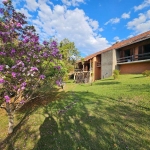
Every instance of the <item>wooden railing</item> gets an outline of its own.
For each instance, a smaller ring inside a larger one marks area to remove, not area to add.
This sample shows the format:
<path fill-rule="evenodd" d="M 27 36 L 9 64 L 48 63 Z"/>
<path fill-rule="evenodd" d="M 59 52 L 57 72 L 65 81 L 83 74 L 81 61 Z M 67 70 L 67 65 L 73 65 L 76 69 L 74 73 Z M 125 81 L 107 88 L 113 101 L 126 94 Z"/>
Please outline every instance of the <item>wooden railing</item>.
<path fill-rule="evenodd" d="M 81 69 L 74 69 L 74 72 L 80 72 L 84 70 Z"/>
<path fill-rule="evenodd" d="M 150 59 L 150 53 L 144 53 L 142 54 L 134 55 L 126 57 L 124 57 L 117 59 L 117 63 L 120 63 L 129 62 L 143 60 Z"/>

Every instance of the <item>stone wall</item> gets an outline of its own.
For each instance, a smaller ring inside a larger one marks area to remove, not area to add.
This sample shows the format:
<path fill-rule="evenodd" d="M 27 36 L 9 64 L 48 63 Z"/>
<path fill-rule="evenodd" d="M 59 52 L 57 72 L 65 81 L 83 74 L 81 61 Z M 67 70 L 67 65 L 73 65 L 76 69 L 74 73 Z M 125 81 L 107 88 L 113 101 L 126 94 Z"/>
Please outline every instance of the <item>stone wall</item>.
<path fill-rule="evenodd" d="M 113 72 L 113 70 L 118 69 L 119 69 L 117 65 L 117 58 L 116 58 L 117 56 L 115 48 L 114 50 L 112 50 L 105 52 L 101 54 L 101 78 L 106 78 L 112 76 Z"/>

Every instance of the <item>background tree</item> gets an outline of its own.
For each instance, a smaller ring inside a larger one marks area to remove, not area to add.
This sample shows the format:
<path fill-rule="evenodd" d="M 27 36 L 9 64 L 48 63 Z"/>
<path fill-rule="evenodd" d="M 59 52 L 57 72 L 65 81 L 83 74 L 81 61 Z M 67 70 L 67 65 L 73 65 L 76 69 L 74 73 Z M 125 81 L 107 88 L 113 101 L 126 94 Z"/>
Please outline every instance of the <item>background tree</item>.
<path fill-rule="evenodd" d="M 79 52 L 75 46 L 75 43 L 70 41 L 68 40 L 70 39 L 66 39 L 66 38 L 64 39 L 60 42 L 59 49 L 62 55 L 63 64 L 63 68 L 67 68 L 64 70 L 66 71 L 66 75 L 64 76 L 67 76 L 67 73 L 72 72 L 73 72 L 75 63 L 76 63 L 76 60 L 80 57 L 80 53 Z"/>

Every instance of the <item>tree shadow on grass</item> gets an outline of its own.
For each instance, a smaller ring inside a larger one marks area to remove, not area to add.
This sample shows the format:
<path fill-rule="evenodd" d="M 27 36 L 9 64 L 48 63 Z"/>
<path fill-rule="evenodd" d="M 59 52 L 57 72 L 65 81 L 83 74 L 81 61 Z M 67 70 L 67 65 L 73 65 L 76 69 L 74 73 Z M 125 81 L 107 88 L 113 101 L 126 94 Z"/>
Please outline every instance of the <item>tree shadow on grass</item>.
<path fill-rule="evenodd" d="M 98 134 L 95 132 L 100 132 L 101 128 L 100 130 L 101 125 L 103 125 L 107 124 L 107 120 L 105 120 L 102 118 L 97 117 L 84 106 L 87 105 L 95 105 L 95 102 L 91 102 L 90 99 L 92 97 L 96 98 L 96 95 L 90 92 L 89 93 L 83 92 L 68 92 L 67 95 L 73 95 L 73 98 L 69 101 L 67 105 L 63 106 L 62 109 L 57 111 L 57 113 L 52 116 L 49 113 L 51 110 L 50 106 L 45 107 L 45 113 L 49 115 L 48 116 L 40 127 L 40 138 L 37 144 L 35 145 L 34 150 L 47 149 L 60 150 L 64 149 L 67 150 L 86 149 L 90 149 L 99 150 L 100 148 L 104 148 L 108 149 L 108 145 L 114 146 L 113 145 L 110 140 L 106 138 L 110 134 L 106 132 L 108 131 L 103 132 L 108 135 L 102 136 L 105 134 Z M 106 143 L 101 143 L 99 139 L 103 139 Z M 87 99 L 87 94 L 91 95 L 90 96 L 89 95 Z M 100 101 L 99 104 L 101 103 Z"/>
<path fill-rule="evenodd" d="M 144 137 L 140 137 L 140 134 L 145 134 L 138 129 L 142 124 L 142 118 L 149 122 L 148 120 L 149 116 L 143 112 L 133 109 L 129 104 L 125 104 L 125 106 L 117 100 L 106 97 L 101 97 L 91 92 L 88 93 L 84 92 L 73 92 L 75 93 L 68 92 L 69 95 L 73 94 L 74 98 L 70 101 L 77 102 L 71 107 L 68 102 L 68 109 L 63 105 L 62 109 L 61 113 L 57 113 L 54 115 L 47 117 L 43 123 L 40 128 L 40 133 L 41 137 L 36 145 L 35 144 L 34 150 L 40 150 L 41 146 L 44 149 L 48 149 L 48 147 L 55 150 L 63 149 L 68 150 L 72 150 L 83 149 L 87 150 L 112 149 L 110 150 L 117 149 L 137 149 L 141 148 L 145 149 L 149 149 L 149 140 Z M 45 108 L 47 113 L 51 110 L 50 106 Z M 126 120 L 121 117 L 130 117 L 130 119 Z M 138 119 L 137 116 L 143 116 Z M 56 126 L 51 127 L 51 124 Z"/>
<path fill-rule="evenodd" d="M 13 150 L 15 146 L 15 142 L 19 139 L 20 134 L 20 130 L 22 133 L 22 127 L 28 122 L 29 118 L 29 116 L 33 114 L 39 107 L 43 107 L 49 104 L 50 102 L 55 101 L 56 97 L 60 97 L 58 95 L 58 90 L 60 89 L 53 89 L 51 92 L 45 93 L 45 96 L 41 98 L 40 96 L 40 98 L 38 97 L 30 101 L 22 106 L 21 109 L 20 109 L 16 112 L 16 116 L 18 119 L 18 120 L 20 119 L 19 123 L 14 127 L 14 130 L 12 134 L 8 134 L 6 138 L 2 141 L 0 143 L 0 149 L 5 149 L 7 147 L 8 150 Z M 64 91 L 61 91 L 62 95 L 64 94 Z M 28 129 L 24 131 L 27 132 L 28 132 L 28 130 Z M 22 117 L 19 116 L 21 115 Z"/>
<path fill-rule="evenodd" d="M 140 75 L 142 76 L 133 77 L 130 79 L 141 78 L 145 78 L 145 76 Z"/>
<path fill-rule="evenodd" d="M 112 85 L 119 84 L 121 83 L 117 81 L 111 82 L 113 81 L 108 82 L 104 81 L 102 82 L 98 82 L 97 84 L 97 82 L 93 84 L 98 85 Z"/>
<path fill-rule="evenodd" d="M 52 103 L 48 103 L 43 106 L 44 111 L 41 112 L 43 116 L 46 116 L 44 120 L 40 125 L 39 130 L 39 134 L 37 135 L 33 132 L 29 131 L 27 127 L 26 131 L 31 136 L 36 136 L 34 140 L 31 141 L 35 143 L 31 149 L 38 150 L 73 150 L 92 150 L 109 149 L 113 150 L 118 149 L 124 150 L 125 149 L 150 149 L 148 142 L 150 142 L 150 140 L 146 139 L 146 136 L 141 137 L 141 135 L 147 135 L 149 134 L 142 130 L 141 126 L 145 127 L 147 122 L 149 125 L 149 117 L 148 113 L 146 114 L 141 110 L 137 110 L 134 106 L 130 106 L 130 104 L 124 102 L 120 103 L 119 99 L 114 99 L 110 97 L 106 96 L 101 96 L 91 92 L 66 92 L 62 91 L 62 95 L 59 100 Z M 19 132 L 23 132 L 20 129 L 17 133 L 12 139 L 7 141 L 9 148 L 16 146 L 15 143 L 19 137 Z M 26 148 L 19 144 L 20 149 Z M 26 139 L 24 143 L 27 143 Z"/>

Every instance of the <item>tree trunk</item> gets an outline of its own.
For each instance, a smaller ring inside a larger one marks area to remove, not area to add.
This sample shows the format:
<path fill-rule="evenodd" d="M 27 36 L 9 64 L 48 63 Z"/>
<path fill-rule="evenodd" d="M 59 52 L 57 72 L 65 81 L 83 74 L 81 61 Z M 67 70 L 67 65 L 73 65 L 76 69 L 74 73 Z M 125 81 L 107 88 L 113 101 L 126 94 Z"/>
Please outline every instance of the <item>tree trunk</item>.
<path fill-rule="evenodd" d="M 14 110 L 12 106 L 10 105 L 12 104 L 6 103 L 6 109 L 8 117 L 8 134 L 11 134 L 13 132 L 14 124 Z"/>
<path fill-rule="evenodd" d="M 9 113 L 8 111 L 8 123 L 9 121 L 8 128 L 8 134 L 11 134 L 13 132 L 14 124 L 14 113 L 10 111 Z"/>

